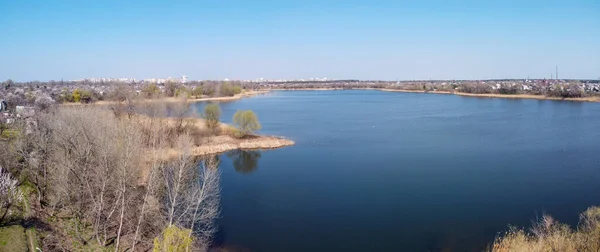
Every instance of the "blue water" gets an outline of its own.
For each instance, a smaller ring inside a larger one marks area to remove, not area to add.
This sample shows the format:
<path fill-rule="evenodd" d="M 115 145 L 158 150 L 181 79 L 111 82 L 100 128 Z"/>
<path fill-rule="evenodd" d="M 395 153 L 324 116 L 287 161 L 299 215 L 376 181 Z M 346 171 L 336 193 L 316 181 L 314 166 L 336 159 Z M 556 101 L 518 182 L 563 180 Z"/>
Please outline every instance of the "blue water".
<path fill-rule="evenodd" d="M 263 126 L 262 134 L 286 136 L 296 142 L 296 146 L 274 150 L 223 155 L 222 168 L 222 217 L 219 221 L 218 245 L 250 251 L 272 252 L 291 251 L 482 251 L 498 233 L 507 230 L 508 225 L 529 226 L 534 219 L 546 213 L 568 224 L 577 224 L 578 214 L 592 205 L 600 205 L 600 103 L 477 98 L 446 95 L 353 90 L 349 91 L 282 91 L 220 104 L 223 111 L 223 121 L 230 122 L 235 110 L 250 109 L 256 112 Z M 206 104 L 197 103 L 199 109 Z"/>

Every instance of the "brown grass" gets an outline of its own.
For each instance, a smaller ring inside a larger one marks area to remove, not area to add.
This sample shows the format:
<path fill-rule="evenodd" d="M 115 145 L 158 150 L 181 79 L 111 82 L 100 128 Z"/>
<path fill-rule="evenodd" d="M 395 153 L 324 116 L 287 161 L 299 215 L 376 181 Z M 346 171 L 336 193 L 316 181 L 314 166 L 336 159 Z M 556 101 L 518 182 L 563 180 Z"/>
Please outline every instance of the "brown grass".
<path fill-rule="evenodd" d="M 531 228 L 530 232 L 520 229 L 512 228 L 506 233 L 495 240 L 491 250 L 493 252 L 552 252 L 556 251 L 575 252 L 595 252 L 600 251 L 600 207 L 590 207 L 585 212 L 580 215 L 580 221 L 577 229 L 573 230 L 567 225 L 559 223 L 551 217 L 546 215 L 537 223 Z"/>

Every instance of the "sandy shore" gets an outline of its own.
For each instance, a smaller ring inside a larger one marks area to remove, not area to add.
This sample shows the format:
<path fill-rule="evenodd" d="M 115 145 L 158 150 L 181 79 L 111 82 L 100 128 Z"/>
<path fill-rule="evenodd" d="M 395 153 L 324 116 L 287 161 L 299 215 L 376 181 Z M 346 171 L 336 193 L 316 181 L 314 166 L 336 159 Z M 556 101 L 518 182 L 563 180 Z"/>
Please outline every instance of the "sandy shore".
<path fill-rule="evenodd" d="M 251 149 L 272 149 L 295 145 L 294 141 L 282 137 L 258 135 L 253 135 L 243 139 L 239 139 L 232 136 L 229 133 L 233 127 L 221 122 L 220 129 L 221 134 L 215 135 L 207 134 L 196 139 L 196 144 L 192 146 L 191 153 L 196 156 L 204 155 L 217 154 L 238 149 L 244 150 Z M 205 120 L 200 118 L 184 118 L 184 123 L 194 128 L 195 132 L 209 132 L 209 130 L 205 124 Z M 172 118 L 161 118 L 162 122 L 171 127 L 176 124 L 176 120 Z M 142 125 L 147 125 L 150 119 L 149 117 L 139 115 L 136 117 Z M 176 155 L 179 153 L 172 149 L 164 151 L 169 156 Z"/>
<path fill-rule="evenodd" d="M 192 147 L 191 151 L 191 155 L 195 156 L 214 155 L 234 150 L 253 150 L 260 149 L 260 150 L 281 148 L 283 147 L 296 145 L 294 141 L 278 137 L 266 136 L 257 135 L 251 138 L 243 139 L 238 139 L 225 135 L 221 135 L 207 138 L 205 143 Z M 173 149 L 169 149 L 167 150 L 162 150 L 163 153 L 162 158 L 168 159 L 176 156 L 180 154 L 179 150 Z"/>

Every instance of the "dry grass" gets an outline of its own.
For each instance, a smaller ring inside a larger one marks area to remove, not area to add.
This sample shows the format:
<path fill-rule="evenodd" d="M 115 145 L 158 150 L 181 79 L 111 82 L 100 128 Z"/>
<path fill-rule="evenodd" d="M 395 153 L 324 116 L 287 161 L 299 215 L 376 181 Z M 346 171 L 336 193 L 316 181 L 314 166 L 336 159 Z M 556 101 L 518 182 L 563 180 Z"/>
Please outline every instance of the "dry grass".
<path fill-rule="evenodd" d="M 571 229 L 568 225 L 562 224 L 558 222 L 551 217 L 546 215 L 527 232 L 525 230 L 512 228 L 504 235 L 496 239 L 491 250 L 494 252 L 552 252 L 556 251 L 575 252 L 595 252 L 600 251 L 600 207 L 590 207 L 585 212 L 580 215 L 580 221 L 576 230 Z"/>

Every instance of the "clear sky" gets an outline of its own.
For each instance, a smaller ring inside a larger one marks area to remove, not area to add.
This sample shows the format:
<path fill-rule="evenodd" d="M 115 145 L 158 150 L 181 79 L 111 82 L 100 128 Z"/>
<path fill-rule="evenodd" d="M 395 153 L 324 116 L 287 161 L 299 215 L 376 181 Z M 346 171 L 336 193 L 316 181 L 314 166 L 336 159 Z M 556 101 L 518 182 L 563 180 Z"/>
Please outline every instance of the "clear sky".
<path fill-rule="evenodd" d="M 126 77 L 141 78 L 178 77 L 185 74 L 191 79 L 309 78 L 314 77 L 394 80 L 435 79 L 546 78 L 559 66 L 559 77 L 600 79 L 600 0 L 440 1 L 354 1 L 303 0 L 299 1 L 271 0 L 237 1 L 233 0 L 175 1 L 80 1 L 54 1 L 0 0 L 0 79 L 29 80 L 66 80 L 90 77 Z"/>

